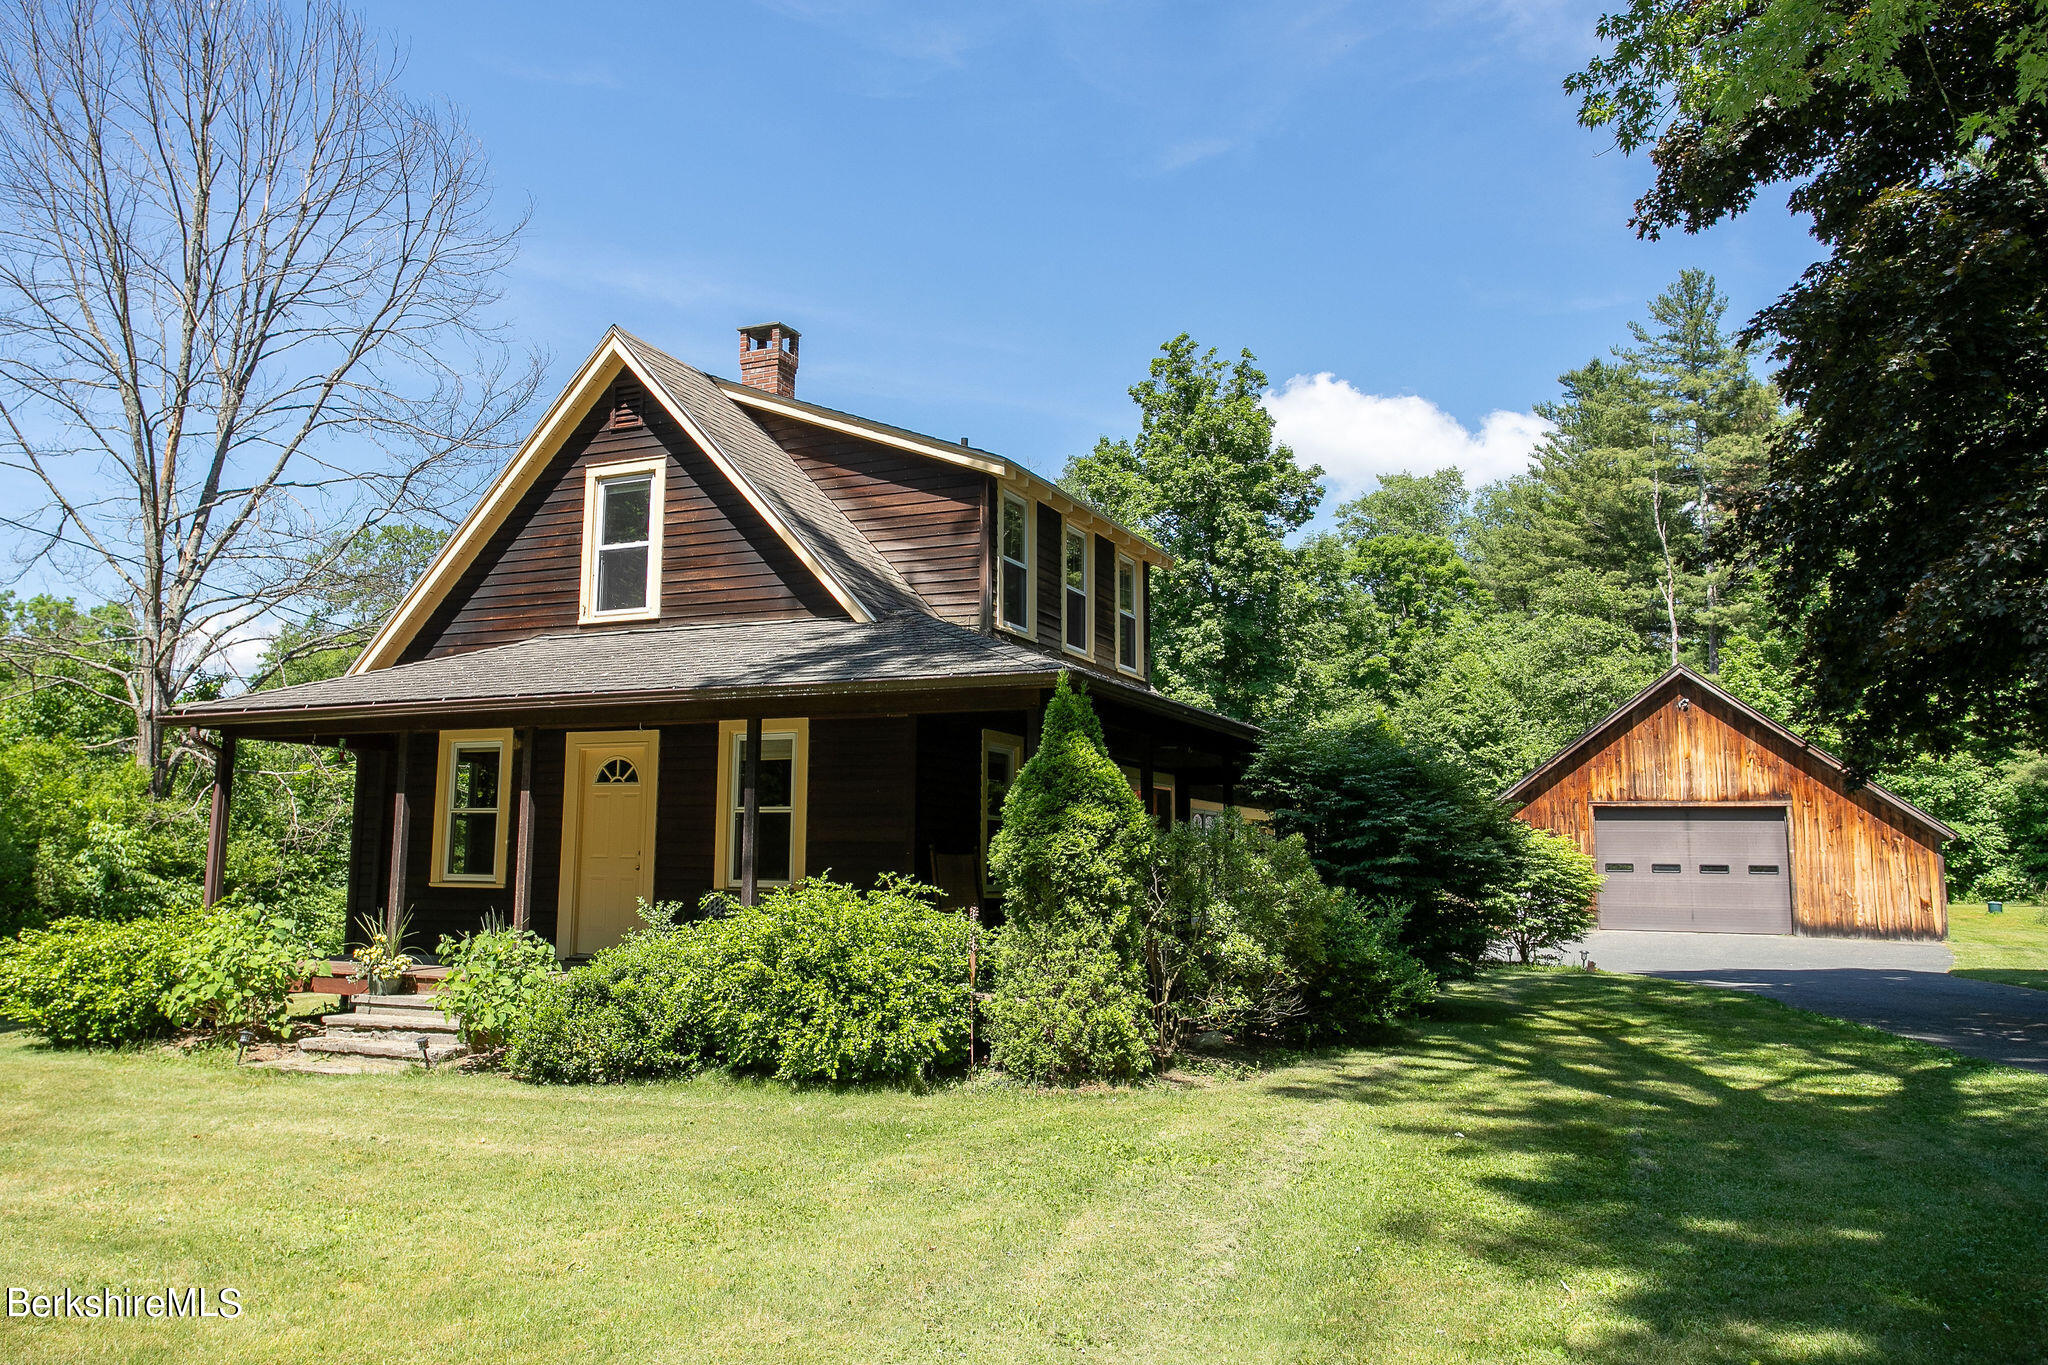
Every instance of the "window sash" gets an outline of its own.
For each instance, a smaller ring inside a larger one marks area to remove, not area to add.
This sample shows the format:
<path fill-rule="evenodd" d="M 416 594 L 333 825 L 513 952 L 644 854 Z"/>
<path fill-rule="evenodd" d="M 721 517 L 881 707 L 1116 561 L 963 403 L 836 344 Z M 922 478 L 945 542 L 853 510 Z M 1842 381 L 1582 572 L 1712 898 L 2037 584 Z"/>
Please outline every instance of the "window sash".
<path fill-rule="evenodd" d="M 1002 623 L 1014 630 L 1028 632 L 1030 628 L 1030 531 L 1028 506 L 1022 497 L 1007 493 L 1003 496 L 999 542 L 1000 596 L 998 607 Z"/>
<path fill-rule="evenodd" d="M 443 831 L 440 873 L 441 881 L 471 881 L 495 883 L 499 879 L 498 852 L 507 794 L 504 779 L 506 744 L 497 740 L 479 741 L 467 740 L 451 743 L 445 751 L 447 764 L 445 805 L 440 815 Z M 487 754 L 491 762 L 487 769 L 473 761 Z"/>
<path fill-rule="evenodd" d="M 1117 661 L 1120 667 L 1133 672 L 1138 671 L 1138 629 L 1139 625 L 1137 575 L 1136 566 L 1131 560 L 1120 558 L 1117 566 L 1118 618 Z"/>
<path fill-rule="evenodd" d="M 1063 640 L 1068 649 L 1086 654 L 1090 651 L 1088 537 L 1080 528 L 1068 527 L 1064 533 L 1063 594 Z"/>
<path fill-rule="evenodd" d="M 764 731 L 757 801 L 759 844 L 756 851 L 756 884 L 789 886 L 794 862 L 795 840 L 795 776 L 799 755 L 799 737 L 794 731 Z M 744 769 L 747 737 L 740 732 L 732 739 L 729 778 L 731 829 L 728 876 L 730 885 L 737 886 L 743 881 Z M 784 771 L 773 775 L 770 769 L 779 767 Z"/>

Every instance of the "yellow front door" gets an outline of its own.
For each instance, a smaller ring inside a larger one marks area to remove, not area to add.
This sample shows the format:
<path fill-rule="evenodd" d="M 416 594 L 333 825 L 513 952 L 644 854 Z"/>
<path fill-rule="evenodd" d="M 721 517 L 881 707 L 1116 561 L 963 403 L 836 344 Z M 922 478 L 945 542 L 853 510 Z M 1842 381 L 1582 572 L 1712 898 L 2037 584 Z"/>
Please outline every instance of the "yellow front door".
<path fill-rule="evenodd" d="M 571 736 L 572 772 L 580 781 L 572 788 L 575 849 L 573 870 L 565 868 L 565 889 L 573 895 L 569 953 L 585 955 L 614 944 L 639 923 L 638 902 L 651 896 L 652 845 L 656 753 L 652 733 L 636 733 L 626 740 L 608 742 L 595 736 Z"/>

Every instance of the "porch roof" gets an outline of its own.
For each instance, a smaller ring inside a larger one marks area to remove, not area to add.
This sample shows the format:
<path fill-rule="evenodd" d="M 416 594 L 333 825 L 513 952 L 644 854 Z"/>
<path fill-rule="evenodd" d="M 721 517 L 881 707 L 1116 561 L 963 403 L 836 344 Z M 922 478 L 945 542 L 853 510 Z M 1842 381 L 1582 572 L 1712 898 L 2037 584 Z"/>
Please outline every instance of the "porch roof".
<path fill-rule="evenodd" d="M 485 709 L 534 712 L 550 706 L 734 699 L 893 690 L 1052 685 L 1067 665 L 1048 654 L 926 615 L 902 615 L 867 623 L 820 618 L 556 633 L 495 647 L 179 707 L 168 717 L 172 724 L 207 727 L 414 715 Z M 1163 697 L 1146 686 L 1075 669 L 1092 693 L 1247 741 L 1258 737 L 1258 727 Z"/>

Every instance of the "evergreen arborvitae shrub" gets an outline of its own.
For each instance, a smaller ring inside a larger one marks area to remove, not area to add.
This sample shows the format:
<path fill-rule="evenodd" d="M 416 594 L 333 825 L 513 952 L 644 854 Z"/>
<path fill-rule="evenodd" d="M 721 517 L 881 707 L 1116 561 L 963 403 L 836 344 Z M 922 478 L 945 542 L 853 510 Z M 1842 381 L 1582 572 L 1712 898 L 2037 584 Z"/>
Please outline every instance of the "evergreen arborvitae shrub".
<path fill-rule="evenodd" d="M 989 847 L 990 869 L 1004 896 L 1005 927 L 991 956 L 997 982 L 987 1010 L 992 1062 L 1014 1075 L 1042 1083 L 1125 1078 L 1149 1070 L 1147 999 L 1138 960 L 1151 830 L 1142 802 L 1107 753 L 1099 720 L 1063 674 L 1045 712 L 1038 749 L 1016 776 L 1003 805 L 1003 827 Z"/>

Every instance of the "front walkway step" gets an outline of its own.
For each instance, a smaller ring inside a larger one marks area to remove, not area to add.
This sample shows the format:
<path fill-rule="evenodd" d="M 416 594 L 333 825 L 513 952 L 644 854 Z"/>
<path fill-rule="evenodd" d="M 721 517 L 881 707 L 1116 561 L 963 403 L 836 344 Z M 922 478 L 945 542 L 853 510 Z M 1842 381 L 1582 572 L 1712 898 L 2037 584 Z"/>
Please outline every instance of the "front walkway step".
<path fill-rule="evenodd" d="M 435 1011 L 440 1008 L 434 992 L 427 992 L 384 995 L 361 994 L 355 997 L 361 1009 L 377 1011 L 389 1009 L 402 1009 Z"/>
<path fill-rule="evenodd" d="M 419 1044 L 423 1034 L 361 1034 L 339 1032 L 307 1039 L 298 1044 L 302 1052 L 418 1061 L 422 1054 Z M 462 1044 L 443 1038 L 429 1039 L 425 1055 L 427 1061 L 435 1064 L 465 1055 L 467 1050 Z"/>
<path fill-rule="evenodd" d="M 453 1034 L 459 1032 L 459 1024 L 444 1014 L 432 1011 L 367 1009 L 323 1016 L 320 1022 L 329 1029 L 352 1029 L 364 1031 L 402 1031 Z"/>

